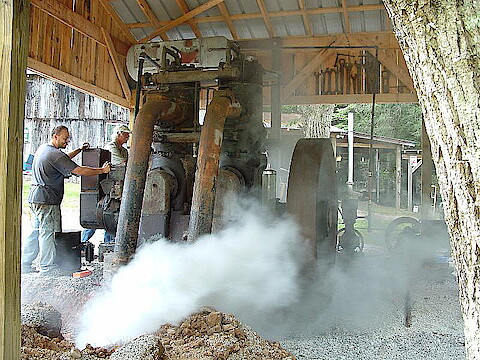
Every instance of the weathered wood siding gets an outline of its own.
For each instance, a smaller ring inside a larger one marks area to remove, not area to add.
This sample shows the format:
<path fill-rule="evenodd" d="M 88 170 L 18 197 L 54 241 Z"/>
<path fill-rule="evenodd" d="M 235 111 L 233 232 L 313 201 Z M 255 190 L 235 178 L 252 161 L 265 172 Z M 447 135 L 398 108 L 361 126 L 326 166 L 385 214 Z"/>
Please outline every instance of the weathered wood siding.
<path fill-rule="evenodd" d="M 63 85 L 35 75 L 29 75 L 27 82 L 27 88 L 25 108 L 25 129 L 28 133 L 25 145 L 25 155 L 33 154 L 40 145 L 51 140 L 51 130 L 56 126 L 63 124 L 69 128 L 72 138 L 66 151 L 72 150 L 79 147 L 84 142 L 89 142 L 92 147 L 103 147 L 106 141 L 109 141 L 108 124 L 117 122 L 128 123 L 128 110 Z"/>

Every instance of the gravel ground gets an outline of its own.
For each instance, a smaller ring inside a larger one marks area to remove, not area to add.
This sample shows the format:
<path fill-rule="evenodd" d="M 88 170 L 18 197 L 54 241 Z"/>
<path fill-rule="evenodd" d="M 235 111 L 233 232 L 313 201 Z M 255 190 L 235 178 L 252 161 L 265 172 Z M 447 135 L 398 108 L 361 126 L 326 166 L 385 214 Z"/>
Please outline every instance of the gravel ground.
<path fill-rule="evenodd" d="M 401 271 L 391 271 L 387 265 L 391 260 L 372 257 L 365 257 L 361 262 L 345 272 L 351 276 L 346 280 L 342 277 L 333 293 L 332 302 L 320 316 L 312 316 L 301 326 L 294 326 L 294 330 L 280 336 L 279 343 L 299 359 L 409 359 L 465 359 L 463 327 L 458 296 L 458 287 L 452 268 L 444 265 L 423 266 L 408 274 Z M 410 291 L 411 315 L 411 327 L 405 327 L 405 296 L 407 287 Z M 383 271 L 376 270 L 378 264 L 383 264 L 387 270 Z"/>

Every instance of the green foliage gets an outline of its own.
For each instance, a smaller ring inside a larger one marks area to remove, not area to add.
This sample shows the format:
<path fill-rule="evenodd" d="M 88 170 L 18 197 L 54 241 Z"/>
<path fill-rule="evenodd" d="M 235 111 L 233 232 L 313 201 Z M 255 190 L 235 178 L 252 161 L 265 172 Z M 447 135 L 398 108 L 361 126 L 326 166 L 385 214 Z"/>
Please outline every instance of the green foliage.
<path fill-rule="evenodd" d="M 421 110 L 419 104 L 375 104 L 374 130 L 374 134 L 377 135 L 407 140 L 414 142 L 419 146 L 421 142 Z M 355 131 L 370 134 L 370 128 L 372 104 L 350 104 L 337 109 L 333 115 L 332 124 L 343 129 L 347 129 L 348 113 L 352 111 L 355 115 L 354 126 Z"/>

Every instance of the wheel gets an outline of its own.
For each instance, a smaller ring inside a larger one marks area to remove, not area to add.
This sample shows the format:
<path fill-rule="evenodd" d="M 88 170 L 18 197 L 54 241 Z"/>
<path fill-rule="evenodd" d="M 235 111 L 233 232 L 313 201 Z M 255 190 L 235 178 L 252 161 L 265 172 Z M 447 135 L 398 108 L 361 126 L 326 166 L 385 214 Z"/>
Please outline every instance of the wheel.
<path fill-rule="evenodd" d="M 310 252 L 307 261 L 315 265 L 320 264 L 333 267 L 336 251 L 337 229 L 337 217 L 338 209 L 335 164 L 335 160 L 330 139 L 302 139 L 297 142 L 292 158 L 290 169 L 287 192 L 287 212 L 295 217 L 305 238 L 308 242 Z"/>
<path fill-rule="evenodd" d="M 386 230 L 385 237 L 385 243 L 387 250 L 391 253 L 397 245 L 398 241 L 405 235 L 420 235 L 421 230 L 420 227 L 420 223 L 417 219 L 410 217 L 399 217 L 391 222 L 388 226 Z"/>
<path fill-rule="evenodd" d="M 354 245 L 352 251 L 358 253 L 363 252 L 364 246 L 364 240 L 363 236 L 358 230 L 354 229 L 355 235 L 358 241 Z M 340 251 L 344 249 L 344 246 L 342 246 L 341 239 L 345 232 L 345 228 L 343 228 L 338 230 L 337 235 L 338 240 L 337 247 L 337 251 Z"/>

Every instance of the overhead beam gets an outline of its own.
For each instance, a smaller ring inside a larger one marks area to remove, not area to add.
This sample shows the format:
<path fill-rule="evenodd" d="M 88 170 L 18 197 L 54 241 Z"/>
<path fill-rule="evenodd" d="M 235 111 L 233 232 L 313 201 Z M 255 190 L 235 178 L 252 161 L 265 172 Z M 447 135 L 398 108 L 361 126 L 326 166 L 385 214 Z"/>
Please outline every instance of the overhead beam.
<path fill-rule="evenodd" d="M 0 4 L 0 155 L 0 210 L 0 360 L 15 360 L 20 359 L 21 336 L 20 321 L 20 306 L 21 302 L 20 279 L 20 260 L 22 177 L 22 154 L 25 98 L 26 78 L 25 73 L 29 42 L 29 12 L 30 8 L 28 0 L 3 0 Z"/>
<path fill-rule="evenodd" d="M 194 33 L 197 38 L 201 38 L 202 36 L 201 32 L 197 24 L 192 20 L 194 19 L 190 19 L 186 21 Z M 190 10 L 188 6 L 185 1 L 186 0 L 176 0 L 176 2 L 179 7 L 184 14 L 187 14 Z"/>
<path fill-rule="evenodd" d="M 101 45 L 107 47 L 100 27 L 72 10 L 66 6 L 58 2 L 50 0 L 30 0 L 31 5 L 51 16 L 57 20 L 95 41 Z M 131 44 L 126 43 L 114 37 L 111 37 L 117 51 L 125 57 Z"/>
<path fill-rule="evenodd" d="M 345 25 L 345 32 L 347 33 L 351 33 L 351 29 L 350 25 L 348 12 L 346 0 L 342 0 L 342 6 L 344 19 Z"/>
<path fill-rule="evenodd" d="M 272 12 L 268 12 L 267 14 L 269 18 L 279 17 L 302 16 L 305 24 L 305 19 L 310 23 L 308 20 L 308 15 L 326 14 L 335 13 L 340 13 L 344 12 L 344 7 L 329 7 L 308 9 L 306 8 L 302 9 L 299 4 L 299 10 L 285 10 Z M 358 12 L 380 10 L 385 10 L 384 4 L 374 4 L 370 5 L 348 6 L 348 12 Z M 209 16 L 197 18 L 192 18 L 198 14 L 191 16 L 188 20 L 196 24 L 203 23 L 220 22 L 224 21 L 224 16 Z M 236 14 L 230 14 L 230 20 L 235 21 L 239 20 L 262 19 L 264 16 L 261 11 L 260 13 Z M 126 25 L 126 28 L 137 28 L 154 27 L 154 25 L 150 23 L 134 23 Z M 161 26 L 169 26 L 172 21 L 161 21 Z M 178 26 L 180 24 L 177 24 L 172 27 Z M 299 2 L 305 0 L 298 0 Z M 186 21 L 187 20 L 183 20 L 182 23 Z M 158 35 L 157 33 L 154 37 Z"/>
<path fill-rule="evenodd" d="M 80 91 L 88 93 L 99 97 L 109 102 L 128 108 L 131 106 L 129 101 L 118 95 L 112 93 L 93 84 L 89 83 L 70 74 L 64 72 L 51 66 L 29 57 L 27 63 L 29 68 L 53 80 L 77 89 Z"/>
<path fill-rule="evenodd" d="M 154 27 L 157 28 L 161 27 L 157 18 L 153 11 L 149 5 L 146 0 L 137 0 L 137 2 L 139 6 L 140 7 L 147 18 Z M 165 41 L 168 41 L 169 39 L 165 32 L 163 32 L 158 35 Z"/>
<path fill-rule="evenodd" d="M 299 8 L 302 13 L 302 18 L 305 30 L 306 35 L 308 36 L 312 36 L 312 29 L 311 24 L 309 20 L 307 11 L 306 10 L 305 0 L 298 0 L 298 4 Z"/>
<path fill-rule="evenodd" d="M 116 74 L 121 86 L 126 100 L 129 101 L 131 100 L 131 91 L 128 84 L 125 74 L 121 65 L 121 62 L 116 53 L 114 47 L 112 40 L 109 33 L 102 27 L 102 31 L 107 45 L 107 49 L 115 69 Z"/>
<path fill-rule="evenodd" d="M 371 47 L 372 43 L 382 49 L 400 49 L 394 34 L 391 32 L 362 32 L 364 33 L 340 34 L 321 35 L 312 37 L 283 37 L 281 46 L 283 50 L 306 48 L 320 48 L 330 46 L 364 46 L 368 43 Z M 248 40 L 239 40 L 238 42 L 243 49 L 268 52 L 274 47 L 272 39 L 250 39 Z"/>
<path fill-rule="evenodd" d="M 239 37 L 238 34 L 232 20 L 231 21 L 231 16 L 224 2 L 218 4 L 218 7 L 231 34 L 233 39 L 238 41 Z"/>
<path fill-rule="evenodd" d="M 138 42 L 145 43 L 159 35 L 161 33 L 169 30 L 184 23 L 190 19 L 202 13 L 224 1 L 225 0 L 210 0 L 206 2 L 185 14 L 173 20 L 168 24 L 156 30 L 152 33 Z M 101 0 L 104 1 L 106 0 Z"/>
<path fill-rule="evenodd" d="M 345 95 L 323 95 L 301 96 L 291 96 L 284 101 L 283 105 L 308 104 L 340 104 L 363 103 L 372 103 L 372 94 L 347 94 Z M 388 93 L 386 94 L 376 94 L 376 103 L 417 103 L 418 99 L 415 94 L 407 93 L 394 94 Z"/>
<path fill-rule="evenodd" d="M 129 40 L 131 44 L 135 44 L 138 42 L 137 41 L 123 21 L 118 15 L 116 11 L 112 6 L 107 0 L 98 0 L 103 6 L 104 8 L 112 18 L 115 23 Z"/>
<path fill-rule="evenodd" d="M 257 0 L 257 4 L 259 8 L 269 36 L 270 37 L 275 37 L 275 32 L 271 21 L 269 15 L 268 11 L 265 4 L 264 0 Z"/>

